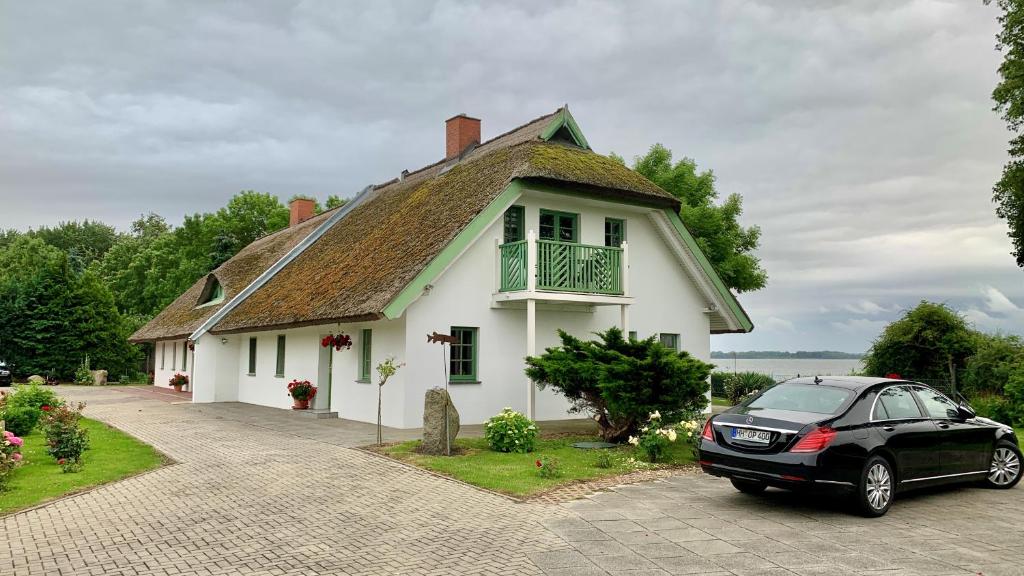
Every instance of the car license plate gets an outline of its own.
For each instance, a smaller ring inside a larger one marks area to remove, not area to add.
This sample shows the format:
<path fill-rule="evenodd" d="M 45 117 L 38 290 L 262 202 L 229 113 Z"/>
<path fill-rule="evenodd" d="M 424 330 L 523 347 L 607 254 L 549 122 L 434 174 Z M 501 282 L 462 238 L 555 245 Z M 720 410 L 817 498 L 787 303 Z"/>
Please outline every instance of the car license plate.
<path fill-rule="evenodd" d="M 756 430 L 739 428 L 733 428 L 731 437 L 735 440 L 741 440 L 750 442 L 766 444 L 770 442 L 771 434 L 769 431 Z"/>

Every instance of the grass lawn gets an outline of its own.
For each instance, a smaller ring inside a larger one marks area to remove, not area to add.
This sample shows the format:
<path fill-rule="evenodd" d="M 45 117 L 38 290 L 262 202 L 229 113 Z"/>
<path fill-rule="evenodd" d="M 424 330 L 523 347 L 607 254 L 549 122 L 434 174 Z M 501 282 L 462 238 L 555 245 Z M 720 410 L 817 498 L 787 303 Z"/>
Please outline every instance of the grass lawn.
<path fill-rule="evenodd" d="M 728 399 L 721 397 L 713 396 L 712 399 L 712 406 L 732 407 L 733 405 Z"/>
<path fill-rule="evenodd" d="M 0 515 L 5 514 L 94 486 L 114 481 L 161 466 L 165 461 L 165 457 L 150 446 L 118 430 L 97 421 L 82 417 L 81 425 L 89 431 L 90 448 L 83 456 L 83 470 L 76 473 L 63 473 L 61 468 L 47 452 L 45 438 L 39 429 L 23 438 L 25 442 L 22 448 L 23 464 L 13 472 L 8 492 L 0 492 Z"/>
<path fill-rule="evenodd" d="M 410 441 L 378 449 L 381 453 L 405 462 L 485 488 L 515 496 L 527 496 L 543 492 L 566 483 L 624 474 L 651 466 L 629 461 L 635 457 L 634 447 L 627 445 L 609 449 L 589 450 L 574 448 L 570 444 L 581 441 L 595 441 L 600 439 L 588 436 L 572 436 L 550 439 L 538 439 L 534 452 L 526 454 L 499 453 L 490 450 L 484 438 L 457 439 L 455 445 L 462 453 L 452 457 L 423 455 L 415 451 L 421 441 Z M 665 459 L 667 465 L 681 465 L 693 462 L 690 446 L 680 439 L 670 447 Z M 535 463 L 541 456 L 559 460 L 560 477 L 548 479 L 541 478 Z M 608 452 L 612 455 L 610 468 L 600 468 L 595 465 L 599 452 Z"/>

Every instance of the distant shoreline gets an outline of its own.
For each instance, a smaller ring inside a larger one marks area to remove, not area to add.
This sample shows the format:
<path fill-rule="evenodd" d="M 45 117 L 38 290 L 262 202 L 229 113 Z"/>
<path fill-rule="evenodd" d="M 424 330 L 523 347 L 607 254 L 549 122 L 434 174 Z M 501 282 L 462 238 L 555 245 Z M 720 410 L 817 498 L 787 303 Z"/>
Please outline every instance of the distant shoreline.
<path fill-rule="evenodd" d="M 711 359 L 725 359 L 764 360 L 781 359 L 788 360 L 811 359 L 823 360 L 836 359 L 861 359 L 864 354 L 833 351 L 800 351 L 794 352 L 772 351 L 739 351 L 733 352 L 713 351 L 711 354 Z"/>

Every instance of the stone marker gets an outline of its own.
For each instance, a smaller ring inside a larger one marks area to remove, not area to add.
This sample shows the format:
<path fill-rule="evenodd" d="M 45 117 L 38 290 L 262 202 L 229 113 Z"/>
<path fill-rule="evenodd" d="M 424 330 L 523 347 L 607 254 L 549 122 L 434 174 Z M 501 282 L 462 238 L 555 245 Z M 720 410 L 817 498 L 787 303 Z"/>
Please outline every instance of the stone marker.
<path fill-rule="evenodd" d="M 108 374 L 107 370 L 93 370 L 91 371 L 93 378 L 93 384 L 97 386 L 107 385 L 107 378 Z"/>
<path fill-rule="evenodd" d="M 447 454 L 447 447 L 454 442 L 460 427 L 459 415 L 447 391 L 440 388 L 433 388 L 426 391 L 425 398 L 423 422 L 423 440 L 421 448 L 423 452 L 436 455 Z M 446 405 L 448 420 L 448 440 L 446 443 L 445 432 L 445 409 Z"/>
<path fill-rule="evenodd" d="M 28 377 L 27 382 L 30 383 L 36 383 L 41 384 L 45 383 L 45 379 L 41 376 L 37 375 L 32 375 Z"/>

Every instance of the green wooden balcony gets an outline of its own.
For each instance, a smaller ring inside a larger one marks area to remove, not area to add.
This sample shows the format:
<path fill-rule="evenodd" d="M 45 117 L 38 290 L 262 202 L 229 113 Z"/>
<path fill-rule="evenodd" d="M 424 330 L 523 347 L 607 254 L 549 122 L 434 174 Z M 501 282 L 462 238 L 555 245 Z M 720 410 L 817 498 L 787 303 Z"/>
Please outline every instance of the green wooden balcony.
<path fill-rule="evenodd" d="M 533 288 L 540 291 L 611 295 L 623 295 L 624 248 L 587 245 L 546 240 L 524 240 L 500 245 L 500 292 L 524 291 Z M 529 267 L 536 265 L 535 287 L 530 287 Z M 535 246 L 535 253 L 531 259 L 530 245 Z"/>

